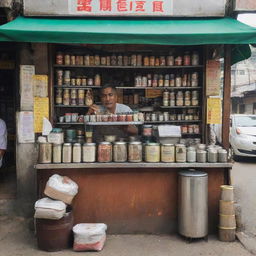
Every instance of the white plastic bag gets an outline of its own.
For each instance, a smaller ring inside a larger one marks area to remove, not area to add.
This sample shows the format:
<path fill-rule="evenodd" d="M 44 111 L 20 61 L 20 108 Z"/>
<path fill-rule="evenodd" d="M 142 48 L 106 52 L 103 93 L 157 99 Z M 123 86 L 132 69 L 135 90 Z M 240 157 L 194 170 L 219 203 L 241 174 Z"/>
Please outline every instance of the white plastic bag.
<path fill-rule="evenodd" d="M 103 223 L 82 223 L 75 225 L 73 228 L 74 238 L 74 242 L 73 249 L 76 251 L 89 251 L 87 250 L 101 251 L 104 245 L 106 239 L 106 235 L 107 225 Z"/>
<path fill-rule="evenodd" d="M 66 204 L 61 201 L 55 200 L 53 200 L 49 198 L 43 198 L 35 202 L 35 211 L 34 218 L 49 219 L 58 220 L 56 219 L 61 219 L 64 215 L 66 211 Z"/>
<path fill-rule="evenodd" d="M 70 205 L 72 201 L 74 196 L 78 193 L 78 185 L 73 181 L 69 178 L 65 176 L 61 176 L 57 174 L 53 174 L 49 179 L 46 185 L 44 192 L 44 194 L 54 199 L 60 200 Z"/>

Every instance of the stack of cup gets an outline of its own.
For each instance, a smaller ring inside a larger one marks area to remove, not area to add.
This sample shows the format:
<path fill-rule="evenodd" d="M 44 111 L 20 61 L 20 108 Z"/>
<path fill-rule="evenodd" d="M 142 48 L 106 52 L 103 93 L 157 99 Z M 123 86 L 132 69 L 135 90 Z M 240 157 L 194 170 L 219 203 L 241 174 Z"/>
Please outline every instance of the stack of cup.
<path fill-rule="evenodd" d="M 219 225 L 219 240 L 227 242 L 231 242 L 235 240 L 236 226 L 235 212 L 234 203 L 234 190 L 233 186 L 223 185 L 221 187 L 221 199 L 219 203 L 220 212 Z"/>

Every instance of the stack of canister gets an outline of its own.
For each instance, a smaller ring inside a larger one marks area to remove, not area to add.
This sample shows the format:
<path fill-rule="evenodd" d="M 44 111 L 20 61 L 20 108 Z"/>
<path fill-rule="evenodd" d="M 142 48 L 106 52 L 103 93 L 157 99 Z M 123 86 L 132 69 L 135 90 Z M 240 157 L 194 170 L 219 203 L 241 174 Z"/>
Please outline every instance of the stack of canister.
<path fill-rule="evenodd" d="M 235 214 L 234 201 L 234 190 L 233 186 L 223 185 L 221 187 L 221 198 L 219 206 L 220 210 L 219 227 L 219 239 L 222 241 L 227 242 L 231 242 L 235 240 L 236 224 Z"/>

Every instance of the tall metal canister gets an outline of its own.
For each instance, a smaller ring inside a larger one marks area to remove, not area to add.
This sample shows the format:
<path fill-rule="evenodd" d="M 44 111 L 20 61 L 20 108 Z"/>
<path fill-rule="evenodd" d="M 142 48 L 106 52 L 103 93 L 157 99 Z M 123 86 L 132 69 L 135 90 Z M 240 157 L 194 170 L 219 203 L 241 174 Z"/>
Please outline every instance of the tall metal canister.
<path fill-rule="evenodd" d="M 180 234 L 188 238 L 202 238 L 208 236 L 208 177 L 207 173 L 201 171 L 193 170 L 188 170 L 179 172 L 179 186 L 178 215 L 178 229 Z"/>

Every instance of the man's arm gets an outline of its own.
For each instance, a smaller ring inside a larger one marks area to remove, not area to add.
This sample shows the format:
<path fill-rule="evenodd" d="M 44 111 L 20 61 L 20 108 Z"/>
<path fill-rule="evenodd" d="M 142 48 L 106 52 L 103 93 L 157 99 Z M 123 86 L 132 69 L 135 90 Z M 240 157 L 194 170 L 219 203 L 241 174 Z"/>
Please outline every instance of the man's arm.
<path fill-rule="evenodd" d="M 138 128 L 134 125 L 126 125 L 128 126 L 123 126 L 123 128 L 124 132 L 125 132 L 129 135 L 137 135 L 138 133 Z"/>
<path fill-rule="evenodd" d="M 2 120 L 0 120 L 0 157 L 2 158 L 6 150 L 7 146 L 7 131 L 5 122 Z"/>

